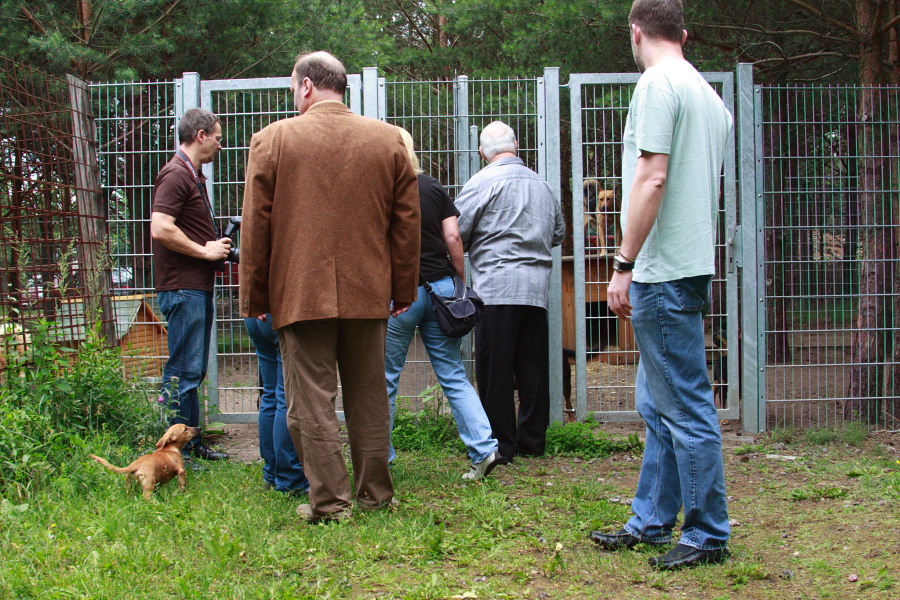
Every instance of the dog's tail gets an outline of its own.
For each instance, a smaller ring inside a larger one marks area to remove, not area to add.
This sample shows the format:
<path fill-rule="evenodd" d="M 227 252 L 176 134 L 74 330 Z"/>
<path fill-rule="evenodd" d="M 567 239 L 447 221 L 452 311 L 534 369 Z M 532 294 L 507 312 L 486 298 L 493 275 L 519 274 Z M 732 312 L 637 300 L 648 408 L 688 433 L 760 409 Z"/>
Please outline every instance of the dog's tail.
<path fill-rule="evenodd" d="M 91 459 L 92 458 L 107 468 L 118 473 L 124 474 L 132 472 L 132 469 L 129 467 L 122 468 L 114 466 L 106 460 L 102 458 L 95 455 L 90 455 Z"/>

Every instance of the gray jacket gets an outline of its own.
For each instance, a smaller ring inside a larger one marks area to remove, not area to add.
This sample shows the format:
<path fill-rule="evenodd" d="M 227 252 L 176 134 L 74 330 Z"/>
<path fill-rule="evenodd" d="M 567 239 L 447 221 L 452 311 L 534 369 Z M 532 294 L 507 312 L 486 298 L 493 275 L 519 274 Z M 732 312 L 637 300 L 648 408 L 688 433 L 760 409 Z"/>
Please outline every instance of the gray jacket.
<path fill-rule="evenodd" d="M 487 305 L 526 305 L 547 308 L 552 264 L 551 248 L 562 243 L 565 233 L 565 224 L 560 204 L 543 178 L 525 166 L 519 157 L 506 157 L 489 164 L 468 181 L 455 200 L 455 204 L 460 213 L 459 222 L 461 236 L 471 262 L 474 288 Z"/>

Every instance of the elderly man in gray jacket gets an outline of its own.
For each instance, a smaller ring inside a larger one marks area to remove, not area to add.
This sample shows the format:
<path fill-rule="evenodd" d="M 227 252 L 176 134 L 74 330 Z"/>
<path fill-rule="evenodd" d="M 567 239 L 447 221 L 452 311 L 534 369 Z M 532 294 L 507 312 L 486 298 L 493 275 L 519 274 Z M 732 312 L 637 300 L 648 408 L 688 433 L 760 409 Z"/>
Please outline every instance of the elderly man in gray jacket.
<path fill-rule="evenodd" d="M 487 306 L 486 316 L 475 328 L 476 368 L 479 394 L 497 440 L 502 461 L 508 463 L 516 455 L 541 455 L 545 452 L 546 431 L 549 421 L 549 372 L 547 311 L 552 262 L 551 248 L 562 243 L 565 233 L 565 224 L 560 205 L 546 181 L 527 167 L 517 155 L 518 146 L 514 131 L 505 123 L 494 121 L 484 128 L 480 137 L 480 153 L 489 164 L 466 183 L 456 200 L 461 237 L 471 260 L 474 287 Z M 514 399 L 516 386 L 519 394 L 519 412 L 517 417 Z"/>

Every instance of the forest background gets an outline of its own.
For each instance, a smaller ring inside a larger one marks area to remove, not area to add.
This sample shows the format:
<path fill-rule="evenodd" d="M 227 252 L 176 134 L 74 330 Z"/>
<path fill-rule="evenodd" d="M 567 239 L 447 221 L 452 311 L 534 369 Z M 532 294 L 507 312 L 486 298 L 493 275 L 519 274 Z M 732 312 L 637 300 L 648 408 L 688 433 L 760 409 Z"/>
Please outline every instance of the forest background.
<path fill-rule="evenodd" d="M 626 19 L 632 0 L 110 0 L 44 1 L 0 0 L 0 44 L 5 56 L 57 76 L 72 74 L 89 81 L 128 80 L 168 80 L 194 70 L 205 79 L 286 76 L 298 52 L 325 49 L 342 59 L 351 73 L 373 65 L 387 77 L 417 79 L 451 78 L 461 74 L 477 77 L 535 76 L 545 67 L 561 67 L 564 82 L 570 72 L 634 72 Z M 773 84 L 789 81 L 811 81 L 829 83 L 900 84 L 900 0 L 711 0 L 685 2 L 688 58 L 701 70 L 732 70 L 739 61 L 755 63 L 757 82 Z"/>

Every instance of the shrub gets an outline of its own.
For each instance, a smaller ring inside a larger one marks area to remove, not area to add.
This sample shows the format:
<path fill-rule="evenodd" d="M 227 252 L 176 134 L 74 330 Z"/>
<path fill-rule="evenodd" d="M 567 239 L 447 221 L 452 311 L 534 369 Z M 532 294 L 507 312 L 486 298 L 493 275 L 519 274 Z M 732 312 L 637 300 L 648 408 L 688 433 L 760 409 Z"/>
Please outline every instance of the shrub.
<path fill-rule="evenodd" d="M 79 469 L 66 466 L 67 461 L 83 461 L 95 443 L 114 447 L 118 445 L 134 448 L 157 439 L 162 428 L 159 410 L 146 391 L 124 379 L 120 351 L 103 346 L 95 329 L 77 352 L 59 345 L 48 323 L 42 321 L 32 329 L 32 351 L 29 356 L 14 355 L 9 357 L 5 385 L 0 394 L 0 494 L 25 497 L 42 486 L 62 470 L 78 473 Z"/>

